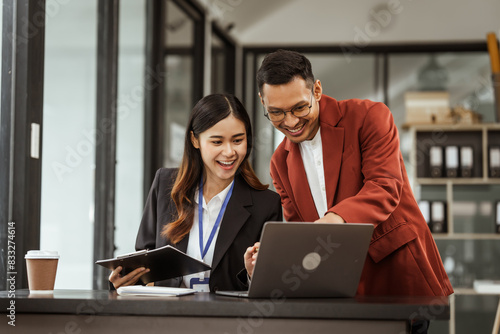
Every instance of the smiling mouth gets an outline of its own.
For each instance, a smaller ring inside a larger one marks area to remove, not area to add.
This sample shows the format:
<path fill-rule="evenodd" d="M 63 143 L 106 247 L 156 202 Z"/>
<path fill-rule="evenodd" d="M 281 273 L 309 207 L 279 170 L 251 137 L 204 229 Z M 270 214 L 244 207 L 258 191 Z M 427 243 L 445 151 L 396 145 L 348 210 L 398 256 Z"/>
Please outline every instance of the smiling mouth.
<path fill-rule="evenodd" d="M 303 129 L 305 124 L 302 124 L 300 127 L 292 129 L 285 129 L 292 134 L 294 134 L 298 133 Z"/>
<path fill-rule="evenodd" d="M 234 165 L 236 161 L 237 160 L 232 160 L 234 161 L 228 161 L 230 162 L 224 161 L 217 161 L 217 163 L 223 167 L 230 167 Z"/>

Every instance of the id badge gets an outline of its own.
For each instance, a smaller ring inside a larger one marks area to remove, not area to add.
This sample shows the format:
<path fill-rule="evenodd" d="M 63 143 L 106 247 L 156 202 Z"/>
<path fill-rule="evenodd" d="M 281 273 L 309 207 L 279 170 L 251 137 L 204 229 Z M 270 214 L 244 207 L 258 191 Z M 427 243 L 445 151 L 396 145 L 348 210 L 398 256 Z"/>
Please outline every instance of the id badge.
<path fill-rule="evenodd" d="M 209 278 L 200 277 L 190 278 L 190 288 L 195 290 L 198 292 L 210 292 L 209 283 Z"/>

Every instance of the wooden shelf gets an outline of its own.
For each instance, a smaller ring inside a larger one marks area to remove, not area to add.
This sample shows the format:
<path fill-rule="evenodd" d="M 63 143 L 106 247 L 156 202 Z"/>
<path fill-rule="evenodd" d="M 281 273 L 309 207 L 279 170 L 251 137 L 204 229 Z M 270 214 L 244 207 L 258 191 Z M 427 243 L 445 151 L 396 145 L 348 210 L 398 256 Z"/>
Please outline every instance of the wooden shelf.
<path fill-rule="evenodd" d="M 489 178 L 489 148 L 492 144 L 497 145 L 500 141 L 500 123 L 481 123 L 479 124 L 405 124 L 404 128 L 408 130 L 413 142 L 409 154 L 409 165 L 408 169 L 411 174 L 412 187 L 418 194 L 432 190 L 421 187 L 434 185 L 438 186 L 439 198 L 419 198 L 423 200 L 440 200 L 446 202 L 446 212 L 448 233 L 433 233 L 433 238 L 437 241 L 442 240 L 457 241 L 464 240 L 474 240 L 480 243 L 492 242 L 496 245 L 500 242 L 500 233 L 455 233 L 454 208 L 457 198 L 462 201 L 464 197 L 474 202 L 473 193 L 479 191 L 475 188 L 469 197 L 461 193 L 467 193 L 466 186 L 481 186 L 492 194 L 497 189 L 490 189 L 488 185 L 500 185 L 500 178 Z M 431 178 L 429 150 L 431 146 L 440 146 L 444 147 L 449 145 L 458 146 L 470 146 L 473 150 L 473 168 L 472 178 Z M 486 294 L 478 293 L 472 287 L 454 288 L 455 293 L 450 296 L 450 321 L 449 334 L 456 334 L 456 322 L 455 297 L 466 295 L 474 295 L 481 296 Z M 489 200 L 493 202 L 500 200 L 500 195 L 494 194 Z M 500 316 L 500 302 L 496 313 Z M 442 198 L 442 190 L 445 194 L 445 198 Z"/>
<path fill-rule="evenodd" d="M 424 185 L 445 185 L 448 183 L 459 185 L 481 185 L 496 184 L 500 184 L 500 178 L 417 178 L 416 180 L 419 184 Z"/>
<path fill-rule="evenodd" d="M 457 295 L 478 295 L 485 296 L 498 295 L 495 293 L 481 293 L 472 288 L 455 288 L 454 286 L 454 294 Z"/>
<path fill-rule="evenodd" d="M 478 234 L 470 233 L 447 233 L 449 234 L 444 233 L 440 234 L 438 233 L 434 233 L 432 234 L 435 240 L 500 240 L 500 234 L 490 233 L 476 233 Z"/>
<path fill-rule="evenodd" d="M 476 124 L 417 124 L 413 125 L 409 124 L 404 124 L 402 129 L 412 129 L 418 131 L 441 131 L 439 130 L 446 131 L 481 131 L 482 129 L 495 130 L 500 130 L 500 123 L 480 123 Z"/>

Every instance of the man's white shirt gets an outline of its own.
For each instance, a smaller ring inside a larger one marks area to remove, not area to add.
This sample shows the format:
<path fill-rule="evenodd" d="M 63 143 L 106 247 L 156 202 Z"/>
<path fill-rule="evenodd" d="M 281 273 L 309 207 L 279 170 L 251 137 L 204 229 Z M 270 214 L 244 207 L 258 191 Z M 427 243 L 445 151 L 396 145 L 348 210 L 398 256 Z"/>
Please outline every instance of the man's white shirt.
<path fill-rule="evenodd" d="M 299 143 L 299 147 L 308 182 L 318 215 L 320 218 L 324 216 L 327 210 L 326 188 L 325 183 L 323 159 L 322 142 L 319 128 L 315 136 L 312 140 L 307 140 Z"/>

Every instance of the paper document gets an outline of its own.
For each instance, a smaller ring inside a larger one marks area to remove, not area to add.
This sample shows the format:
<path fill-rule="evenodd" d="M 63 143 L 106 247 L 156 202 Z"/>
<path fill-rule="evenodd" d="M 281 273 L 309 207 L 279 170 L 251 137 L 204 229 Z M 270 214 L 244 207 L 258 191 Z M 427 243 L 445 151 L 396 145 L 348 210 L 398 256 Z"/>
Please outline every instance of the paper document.
<path fill-rule="evenodd" d="M 197 291 L 196 290 L 185 288 L 166 287 L 156 286 L 145 286 L 136 285 L 132 286 L 126 286 L 117 288 L 117 293 L 122 296 L 173 296 L 171 297 L 193 294 Z"/>

